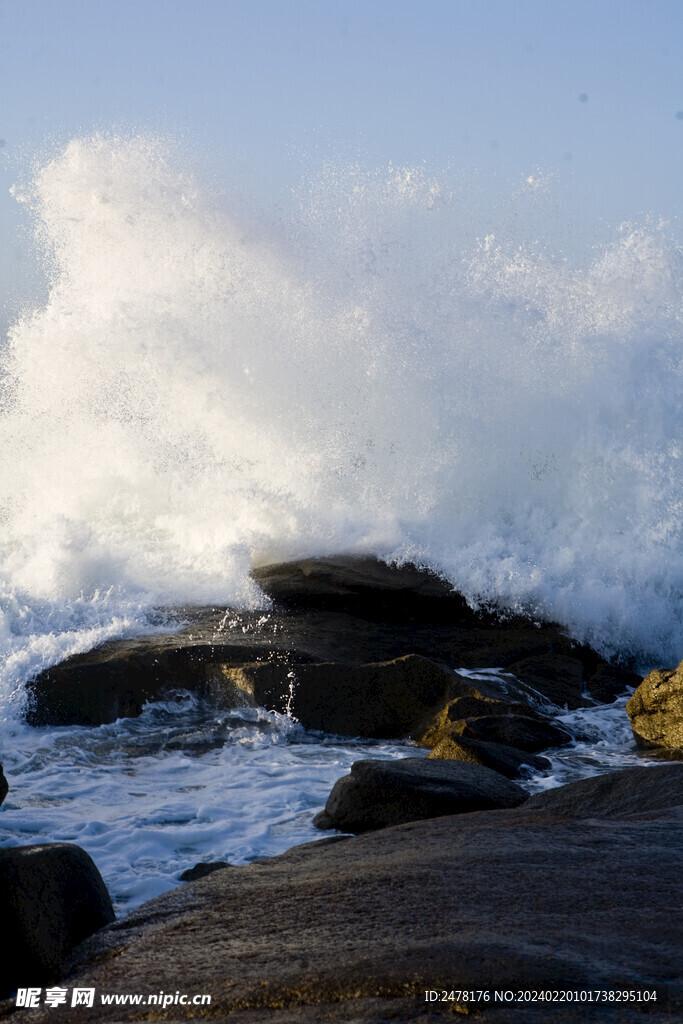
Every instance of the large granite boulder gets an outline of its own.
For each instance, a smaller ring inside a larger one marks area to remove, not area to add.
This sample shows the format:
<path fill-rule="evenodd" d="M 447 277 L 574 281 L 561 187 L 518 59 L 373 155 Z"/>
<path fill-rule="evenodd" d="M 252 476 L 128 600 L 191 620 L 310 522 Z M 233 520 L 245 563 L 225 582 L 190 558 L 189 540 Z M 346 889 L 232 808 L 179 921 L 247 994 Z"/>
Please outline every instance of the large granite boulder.
<path fill-rule="evenodd" d="M 626 705 L 635 740 L 642 747 L 683 748 L 683 661 L 676 670 L 662 669 L 653 671 L 644 679 Z"/>
<path fill-rule="evenodd" d="M 78 943 L 115 918 L 111 900 L 100 874 L 90 856 L 79 847 L 64 842 L 0 849 L 0 919 L 5 940 L 4 952 L 0 958 L 0 999 L 8 996 L 15 988 L 47 984 L 58 979 L 65 958 Z"/>
<path fill-rule="evenodd" d="M 517 806 L 528 798 L 526 792 L 514 783 L 487 768 L 461 762 L 407 758 L 394 761 L 364 760 L 353 763 L 350 774 L 336 781 L 323 811 L 313 820 L 317 828 L 359 833 L 378 829 L 415 820 L 487 809 Z"/>
<path fill-rule="evenodd" d="M 343 669 L 393 662 L 412 654 L 452 669 L 489 667 L 506 668 L 533 699 L 540 694 L 557 705 L 573 707 L 588 701 L 594 685 L 599 700 L 613 699 L 635 680 L 623 668 L 611 666 L 588 648 L 574 644 L 558 626 L 521 617 L 498 618 L 493 612 L 474 611 L 443 579 L 413 566 L 391 567 L 372 558 L 307 559 L 258 569 L 252 574 L 264 591 L 268 615 L 260 611 L 226 616 L 224 608 L 181 609 L 184 621 L 176 633 L 109 642 L 96 650 L 73 656 L 61 664 L 44 669 L 31 683 L 27 719 L 32 725 L 67 724 L 96 725 L 140 713 L 145 701 L 157 699 L 176 686 L 210 693 L 217 689 L 241 702 L 248 698 L 235 687 L 234 670 L 264 663 L 260 674 L 270 702 L 266 706 L 281 711 L 290 704 L 292 671 L 302 694 L 326 685 L 338 691 Z M 323 694 L 314 710 L 317 721 L 327 720 L 334 701 Z M 315 664 L 322 668 L 299 673 L 299 666 Z M 346 727 L 313 725 L 345 733 Z M 369 670 L 361 674 L 369 685 L 373 680 Z M 357 701 L 368 700 L 367 690 Z"/>
<path fill-rule="evenodd" d="M 679 808 L 653 808 L 650 797 L 672 784 L 656 767 L 633 776 L 634 806 L 650 810 L 625 817 L 601 816 L 593 804 L 590 818 L 529 805 L 418 821 L 338 841 L 307 844 L 274 859 L 217 872 L 151 901 L 90 938 L 76 950 L 62 985 L 95 987 L 98 993 L 209 993 L 212 1001 L 201 1007 L 97 1005 L 70 1010 L 69 1024 L 117 1024 L 137 1020 L 186 1020 L 189 1013 L 208 1021 L 240 1024 L 376 1024 L 380 1021 L 437 1023 L 469 1014 L 486 1024 L 660 1024 L 682 1018 L 683 933 L 673 902 L 683 873 L 683 825 Z M 581 1000 L 533 1001 L 516 993 L 585 992 Z M 30 1010 L 31 1024 L 54 1024 L 55 1009 Z M 424 997 L 443 990 L 461 994 L 442 1003 Z M 586 995 L 597 992 L 635 994 L 597 1001 Z"/>

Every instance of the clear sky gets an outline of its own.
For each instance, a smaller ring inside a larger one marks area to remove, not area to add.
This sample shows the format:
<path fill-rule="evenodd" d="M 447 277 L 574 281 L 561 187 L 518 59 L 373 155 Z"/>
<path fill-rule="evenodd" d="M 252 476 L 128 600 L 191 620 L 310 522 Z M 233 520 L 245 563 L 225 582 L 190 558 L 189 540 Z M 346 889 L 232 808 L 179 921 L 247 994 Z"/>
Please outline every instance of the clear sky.
<path fill-rule="evenodd" d="M 19 227 L 21 212 L 7 192 L 35 153 L 92 130 L 148 128 L 188 140 L 211 170 L 270 196 L 289 187 L 301 173 L 302 154 L 312 161 L 340 154 L 372 165 L 427 163 L 431 169 L 448 166 L 491 187 L 540 170 L 553 179 L 572 238 L 589 243 L 610 234 L 621 221 L 654 216 L 675 220 L 679 208 L 683 163 L 683 0 L 0 0 L 0 229 L 3 233 L 0 286 L 9 297 L 31 272 Z"/>

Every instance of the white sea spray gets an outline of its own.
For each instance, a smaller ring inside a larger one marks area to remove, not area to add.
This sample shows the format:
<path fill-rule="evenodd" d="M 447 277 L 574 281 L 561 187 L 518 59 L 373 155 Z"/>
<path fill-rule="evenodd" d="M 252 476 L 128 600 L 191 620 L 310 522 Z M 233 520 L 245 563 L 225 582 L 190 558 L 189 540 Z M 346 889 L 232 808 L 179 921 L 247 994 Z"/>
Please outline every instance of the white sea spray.
<path fill-rule="evenodd" d="M 164 141 L 142 135 L 97 135 L 72 141 L 16 192 L 32 209 L 49 279 L 48 301 L 16 319 L 4 353 L 0 431 L 0 630 L 3 715 L 13 717 L 22 681 L 42 667 L 105 639 L 149 630 L 153 608 L 194 603 L 256 608 L 264 599 L 248 575 L 253 565 L 305 556 L 360 552 L 430 565 L 473 601 L 492 601 L 562 622 L 576 637 L 643 663 L 675 661 L 683 653 L 681 523 L 682 332 L 683 256 L 663 228 L 630 226 L 589 262 L 577 263 L 505 230 L 475 239 L 467 231 L 467 194 L 419 168 L 328 167 L 272 226 L 201 185 Z"/>

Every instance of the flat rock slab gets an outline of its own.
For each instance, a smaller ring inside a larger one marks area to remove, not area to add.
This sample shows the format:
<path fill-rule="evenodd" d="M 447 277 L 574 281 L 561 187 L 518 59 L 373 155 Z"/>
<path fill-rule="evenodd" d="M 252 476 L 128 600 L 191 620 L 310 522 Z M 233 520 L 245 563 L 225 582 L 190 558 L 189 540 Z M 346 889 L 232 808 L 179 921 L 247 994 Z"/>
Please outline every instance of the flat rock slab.
<path fill-rule="evenodd" d="M 564 816 L 597 817 L 628 816 L 637 814 L 656 813 L 670 808 L 683 806 L 683 763 L 673 763 L 668 765 L 635 767 L 579 780 L 561 787 L 534 794 L 527 802 L 527 809 L 536 809 L 556 813 Z"/>
<path fill-rule="evenodd" d="M 69 1010 L 69 1024 L 189 1019 L 181 1008 L 102 1006 L 101 993 L 209 993 L 213 1001 L 195 1012 L 197 1019 L 245 1024 L 323 1024 L 342 1021 L 346 1024 L 454 1020 L 453 1003 L 429 1004 L 424 991 L 657 991 L 657 1002 L 646 1005 L 549 1003 L 480 1004 L 474 1018 L 484 1024 L 583 1024 L 587 1021 L 665 1024 L 680 1018 L 683 936 L 675 902 L 683 872 L 683 824 L 679 809 L 666 809 L 619 819 L 565 817 L 524 804 L 514 809 L 481 812 L 416 822 L 334 842 L 311 843 L 268 861 L 218 872 L 150 902 L 83 943 L 63 984 L 97 988 L 97 1005 Z M 22 1010 L 22 1020 L 35 1024 L 54 1023 L 56 1010 Z"/>
<path fill-rule="evenodd" d="M 527 794 L 522 788 L 501 775 L 485 767 L 456 761 L 429 760 L 416 758 L 406 758 L 393 761 L 363 760 L 353 763 L 350 773 L 337 781 L 327 801 L 325 810 L 316 816 L 314 823 L 318 828 L 360 833 L 415 820 L 474 811 L 516 806 L 527 800 Z"/>

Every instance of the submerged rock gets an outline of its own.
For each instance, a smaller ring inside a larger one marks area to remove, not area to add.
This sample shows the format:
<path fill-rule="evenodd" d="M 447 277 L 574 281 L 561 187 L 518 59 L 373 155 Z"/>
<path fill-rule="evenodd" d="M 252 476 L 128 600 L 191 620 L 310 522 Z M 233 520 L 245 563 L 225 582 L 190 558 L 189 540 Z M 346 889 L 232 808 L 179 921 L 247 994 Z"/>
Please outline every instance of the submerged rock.
<path fill-rule="evenodd" d="M 395 761 L 364 760 L 353 763 L 350 774 L 337 781 L 326 803 L 325 810 L 316 816 L 314 823 L 318 828 L 360 833 L 420 819 L 471 812 L 478 810 L 517 806 L 528 798 L 522 788 L 487 768 L 456 762 L 406 758 Z"/>
<path fill-rule="evenodd" d="M 653 671 L 644 679 L 626 705 L 635 739 L 638 744 L 644 747 L 683 748 L 683 661 L 676 670 L 661 669 Z"/>
<path fill-rule="evenodd" d="M 47 984 L 57 979 L 67 956 L 77 944 L 115 918 L 111 900 L 100 874 L 90 856 L 78 846 L 64 843 L 49 843 L 0 850 L 0 918 L 6 945 L 0 961 L 0 998 L 6 998 L 15 988 Z"/>

